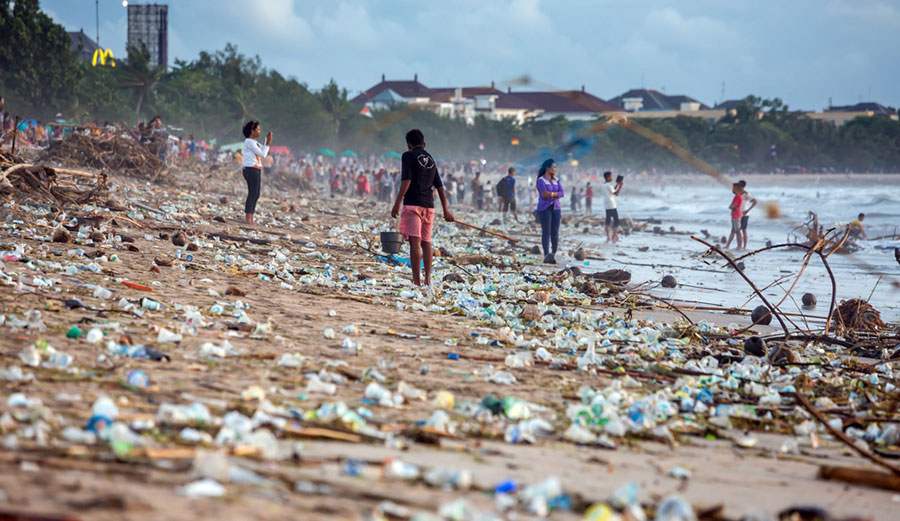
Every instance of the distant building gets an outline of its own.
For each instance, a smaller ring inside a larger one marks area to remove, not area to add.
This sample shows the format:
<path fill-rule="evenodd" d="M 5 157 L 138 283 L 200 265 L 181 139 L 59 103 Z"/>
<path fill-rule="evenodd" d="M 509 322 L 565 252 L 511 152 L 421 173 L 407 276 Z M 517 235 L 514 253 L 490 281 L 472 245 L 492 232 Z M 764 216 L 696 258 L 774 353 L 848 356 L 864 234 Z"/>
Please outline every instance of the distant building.
<path fill-rule="evenodd" d="M 840 106 L 831 106 L 827 108 L 822 112 L 812 112 L 806 113 L 806 116 L 812 119 L 828 122 L 836 126 L 840 126 L 858 117 L 882 117 L 897 121 L 899 116 L 893 109 L 874 102 L 862 102 L 854 105 Z"/>
<path fill-rule="evenodd" d="M 861 112 L 870 113 L 870 115 L 887 116 L 897 113 L 895 111 L 875 102 L 862 102 L 854 105 L 842 106 L 832 106 L 825 109 L 825 112 Z"/>
<path fill-rule="evenodd" d="M 100 48 L 96 42 L 95 42 L 83 32 L 83 28 L 79 31 L 75 32 L 67 32 L 71 40 L 71 48 L 73 52 L 80 61 L 91 62 L 93 58 L 95 51 Z"/>
<path fill-rule="evenodd" d="M 142 45 L 146 47 L 150 55 L 150 65 L 167 68 L 168 56 L 168 6 L 155 4 L 128 4 L 128 20 L 127 43 L 129 47 L 141 48 Z"/>
<path fill-rule="evenodd" d="M 513 92 L 509 89 L 505 93 L 495 87 L 494 81 L 490 86 L 430 88 L 419 82 L 416 74 L 412 80 L 387 80 L 383 74 L 381 82 L 354 97 L 350 102 L 368 107 L 372 110 L 391 110 L 405 106 L 417 106 L 422 109 L 430 110 L 443 117 L 462 119 L 471 125 L 478 115 L 495 120 L 513 117 L 519 125 L 531 119 L 550 119 L 560 116 L 570 120 L 591 120 L 603 113 L 620 111 L 616 107 L 585 91 L 563 91 L 541 92 L 529 91 Z"/>
<path fill-rule="evenodd" d="M 412 81 L 404 80 L 386 80 L 383 74 L 381 82 L 355 97 L 350 100 L 353 103 L 359 105 L 365 105 L 371 102 L 377 96 L 385 91 L 390 90 L 407 104 L 427 104 L 432 94 L 432 90 L 418 82 L 417 73 Z"/>
<path fill-rule="evenodd" d="M 609 103 L 615 106 L 620 110 L 631 112 L 656 111 L 672 111 L 687 112 L 705 110 L 712 110 L 708 106 L 693 98 L 683 95 L 667 95 L 656 90 L 643 88 L 630 90 L 614 98 L 610 99 Z"/>

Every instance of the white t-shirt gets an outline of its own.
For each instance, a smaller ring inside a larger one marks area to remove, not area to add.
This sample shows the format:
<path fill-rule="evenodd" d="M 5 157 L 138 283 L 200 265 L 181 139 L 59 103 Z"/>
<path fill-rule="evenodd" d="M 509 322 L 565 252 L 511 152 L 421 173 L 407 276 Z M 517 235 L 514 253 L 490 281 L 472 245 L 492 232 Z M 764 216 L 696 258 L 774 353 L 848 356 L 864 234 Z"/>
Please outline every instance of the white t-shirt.
<path fill-rule="evenodd" d="M 262 158 L 267 156 L 269 149 L 268 145 L 261 146 L 257 141 L 251 138 L 246 138 L 243 145 L 242 156 L 242 167 L 262 168 Z"/>
<path fill-rule="evenodd" d="M 604 184 L 600 194 L 603 196 L 605 210 L 606 209 L 617 209 L 615 196 L 616 186 L 615 182 L 611 181 Z"/>
<path fill-rule="evenodd" d="M 742 195 L 742 206 L 741 210 L 742 212 L 742 216 L 746 216 L 748 211 L 751 204 L 755 200 L 746 190 Z"/>

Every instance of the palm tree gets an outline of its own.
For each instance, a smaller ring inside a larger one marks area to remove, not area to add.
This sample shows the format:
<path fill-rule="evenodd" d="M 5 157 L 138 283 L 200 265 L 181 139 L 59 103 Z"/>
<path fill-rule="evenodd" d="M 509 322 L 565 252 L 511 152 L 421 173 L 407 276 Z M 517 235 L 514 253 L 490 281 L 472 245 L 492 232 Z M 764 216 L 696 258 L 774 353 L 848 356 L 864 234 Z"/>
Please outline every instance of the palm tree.
<path fill-rule="evenodd" d="M 166 74 L 165 67 L 150 64 L 150 53 L 143 44 L 140 49 L 131 45 L 128 49 L 128 59 L 124 64 L 116 68 L 117 88 L 124 89 L 133 89 L 137 94 L 137 103 L 134 112 L 139 115 L 146 95 Z"/>
<path fill-rule="evenodd" d="M 348 91 L 345 89 L 340 89 L 333 78 L 317 95 L 322 107 L 332 122 L 335 141 L 336 144 L 339 135 L 342 123 L 351 117 L 354 111 L 348 98 Z"/>

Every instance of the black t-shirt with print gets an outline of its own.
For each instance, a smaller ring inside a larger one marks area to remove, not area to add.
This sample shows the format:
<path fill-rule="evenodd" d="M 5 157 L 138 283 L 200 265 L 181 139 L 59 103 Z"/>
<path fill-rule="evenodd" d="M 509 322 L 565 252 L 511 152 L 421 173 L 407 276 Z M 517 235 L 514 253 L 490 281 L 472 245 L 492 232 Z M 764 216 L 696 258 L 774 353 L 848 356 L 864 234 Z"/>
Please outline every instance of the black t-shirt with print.
<path fill-rule="evenodd" d="M 401 176 L 401 181 L 410 180 L 410 185 L 403 199 L 403 205 L 408 206 L 417 206 L 427 208 L 434 208 L 434 200 L 433 189 L 443 186 L 435 161 L 429 153 L 422 147 L 418 147 L 403 153 L 401 160 L 402 165 Z"/>

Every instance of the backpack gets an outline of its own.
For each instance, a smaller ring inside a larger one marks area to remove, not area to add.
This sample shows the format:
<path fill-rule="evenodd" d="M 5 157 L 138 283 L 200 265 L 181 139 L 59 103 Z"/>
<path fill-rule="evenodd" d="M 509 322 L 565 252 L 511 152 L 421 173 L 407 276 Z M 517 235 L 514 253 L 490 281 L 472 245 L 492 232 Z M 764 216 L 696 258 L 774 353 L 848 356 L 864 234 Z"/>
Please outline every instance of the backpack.
<path fill-rule="evenodd" d="M 509 188 L 509 184 L 508 177 L 504 176 L 495 186 L 495 190 L 497 195 L 501 197 L 508 197 Z"/>

